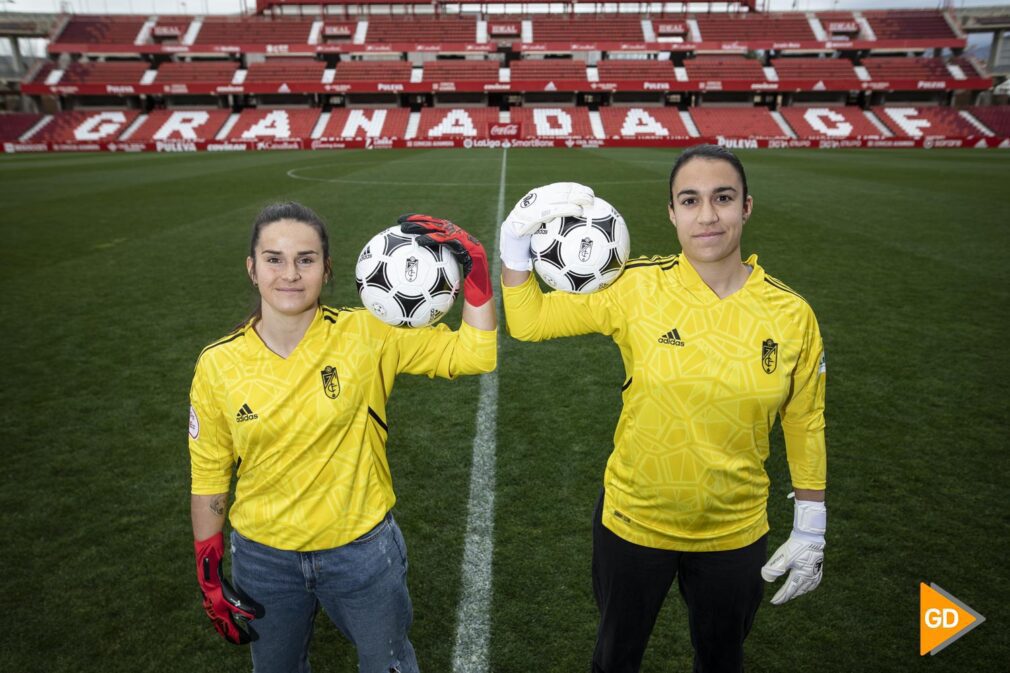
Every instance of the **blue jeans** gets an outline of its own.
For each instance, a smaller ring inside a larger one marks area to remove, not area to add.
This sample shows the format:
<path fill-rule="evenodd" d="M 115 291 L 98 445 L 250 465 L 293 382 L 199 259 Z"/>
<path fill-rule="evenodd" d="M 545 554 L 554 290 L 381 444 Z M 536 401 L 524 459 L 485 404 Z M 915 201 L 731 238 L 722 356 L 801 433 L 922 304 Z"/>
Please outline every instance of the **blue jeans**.
<path fill-rule="evenodd" d="M 417 673 L 418 665 L 408 634 L 412 621 L 412 606 L 406 585 L 407 557 L 403 536 L 390 513 L 372 530 L 352 542 L 337 548 L 311 552 L 284 551 L 255 542 L 234 531 L 231 535 L 233 583 L 265 608 L 265 615 L 250 624 L 257 637 L 251 644 L 254 673 L 309 673 L 308 654 L 317 607 L 321 606 L 337 627 L 356 647 L 360 673 Z"/>

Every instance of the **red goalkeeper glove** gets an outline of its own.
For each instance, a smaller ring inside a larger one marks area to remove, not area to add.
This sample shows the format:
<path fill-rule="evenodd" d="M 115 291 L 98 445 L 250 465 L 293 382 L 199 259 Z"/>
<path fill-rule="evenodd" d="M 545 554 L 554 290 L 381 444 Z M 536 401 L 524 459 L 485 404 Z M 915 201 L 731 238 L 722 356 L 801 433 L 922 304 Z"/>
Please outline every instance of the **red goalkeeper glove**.
<path fill-rule="evenodd" d="M 203 597 L 203 607 L 218 633 L 229 642 L 238 645 L 248 644 L 253 638 L 243 627 L 247 622 L 263 615 L 263 608 L 235 590 L 221 574 L 223 551 L 223 536 L 220 532 L 206 540 L 194 542 L 198 580 Z"/>
<path fill-rule="evenodd" d="M 443 244 L 448 246 L 463 267 L 465 278 L 463 292 L 466 301 L 477 308 L 493 297 L 486 253 L 481 243 L 471 235 L 450 221 L 421 214 L 406 214 L 397 219 L 404 233 L 420 235 L 417 242 L 423 245 Z"/>

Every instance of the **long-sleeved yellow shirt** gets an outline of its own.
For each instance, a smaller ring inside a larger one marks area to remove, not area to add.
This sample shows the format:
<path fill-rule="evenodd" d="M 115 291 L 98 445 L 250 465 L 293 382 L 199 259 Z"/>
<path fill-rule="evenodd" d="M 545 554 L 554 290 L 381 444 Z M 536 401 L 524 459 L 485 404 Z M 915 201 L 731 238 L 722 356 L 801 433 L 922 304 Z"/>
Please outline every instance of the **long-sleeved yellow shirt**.
<path fill-rule="evenodd" d="M 307 551 L 338 547 L 358 537 L 379 523 L 396 501 L 386 455 L 386 402 L 398 373 L 446 377 L 492 371 L 496 364 L 496 331 L 482 331 L 463 323 L 457 332 L 443 325 L 418 329 L 390 328 L 363 309 L 333 309 L 321 306 L 301 342 L 286 360 L 267 348 L 250 324 L 205 348 L 198 360 L 191 390 L 190 445 L 193 495 L 228 492 L 233 464 L 238 462 L 236 494 L 228 516 L 234 528 L 247 537 L 279 549 Z"/>
<path fill-rule="evenodd" d="M 620 278 L 611 286 L 594 294 L 542 293 L 533 276 L 521 286 L 504 288 L 504 305 L 510 335 L 529 342 L 588 333 L 608 334 L 619 346 L 626 370 L 622 408 L 604 478 L 605 494 L 603 524 L 629 542 L 656 548 L 689 551 L 729 550 L 746 546 L 768 531 L 766 508 L 769 480 L 763 465 L 769 454 L 769 434 L 778 413 L 781 417 L 793 487 L 824 490 L 826 471 L 824 431 L 825 370 L 823 344 L 815 317 L 808 303 L 781 282 L 765 274 L 754 255 L 745 263 L 753 269 L 743 288 L 723 300 L 712 292 L 683 255 L 631 260 Z"/>

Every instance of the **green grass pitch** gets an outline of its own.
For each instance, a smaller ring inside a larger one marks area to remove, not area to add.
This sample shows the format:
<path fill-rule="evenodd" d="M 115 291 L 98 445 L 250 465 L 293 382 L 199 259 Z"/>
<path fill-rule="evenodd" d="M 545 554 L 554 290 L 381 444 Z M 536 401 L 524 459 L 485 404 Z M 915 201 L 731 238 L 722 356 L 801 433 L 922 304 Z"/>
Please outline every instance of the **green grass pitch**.
<path fill-rule="evenodd" d="M 219 640 L 201 610 L 193 566 L 188 507 L 187 395 L 198 350 L 244 318 L 253 297 L 243 270 L 249 225 L 262 204 L 292 198 L 316 208 L 330 223 L 336 278 L 326 295 L 327 304 L 356 305 L 352 266 L 367 238 L 409 210 L 452 218 L 493 247 L 502 155 L 498 150 L 166 155 L 31 155 L 0 158 L 0 326 L 4 362 L 0 392 L 0 444 L 3 448 L 0 671 L 249 671 L 249 653 Z M 1010 153 L 994 151 L 792 151 L 741 151 L 756 204 L 742 248 L 808 299 L 820 318 L 828 356 L 829 527 L 824 582 L 815 593 L 780 608 L 764 604 L 746 646 L 748 671 L 1003 671 L 1010 651 L 1010 574 L 1007 570 L 1010 364 L 1006 335 L 1010 324 Z M 597 622 L 590 581 L 590 519 L 618 415 L 623 372 L 616 347 L 598 335 L 531 345 L 503 337 L 500 357 L 491 666 L 496 673 L 587 671 Z M 408 541 L 415 620 L 412 635 L 424 671 L 451 671 L 479 381 L 402 377 L 391 400 L 388 449 L 399 500 L 395 512 Z M 613 203 L 630 223 L 633 255 L 673 253 L 678 247 L 665 213 L 666 181 L 675 150 L 508 150 L 506 208 L 532 186 L 559 180 L 583 181 Z M 936 582 L 986 616 L 988 622 L 935 657 L 918 657 L 918 582 Z M 674 590 L 656 626 L 643 671 L 690 671 L 691 654 L 683 607 Z M 792 522 L 787 469 L 778 432 L 770 461 L 772 548 L 785 538 Z M 315 672 L 356 670 L 353 651 L 325 619 L 318 620 L 312 656 Z"/>

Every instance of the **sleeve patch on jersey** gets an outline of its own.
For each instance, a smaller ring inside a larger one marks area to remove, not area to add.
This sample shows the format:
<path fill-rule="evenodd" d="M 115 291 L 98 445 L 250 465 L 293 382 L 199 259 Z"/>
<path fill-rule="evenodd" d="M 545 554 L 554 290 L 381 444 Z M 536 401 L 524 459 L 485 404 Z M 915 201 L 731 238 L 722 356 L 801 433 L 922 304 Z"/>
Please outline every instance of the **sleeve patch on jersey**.
<path fill-rule="evenodd" d="M 826 374 L 826 353 L 822 351 L 822 354 L 820 359 L 818 373 L 821 374 Z"/>
<path fill-rule="evenodd" d="M 189 416 L 189 434 L 191 438 L 195 440 L 198 438 L 200 430 L 200 425 L 198 417 L 194 407 L 190 405 Z"/>

